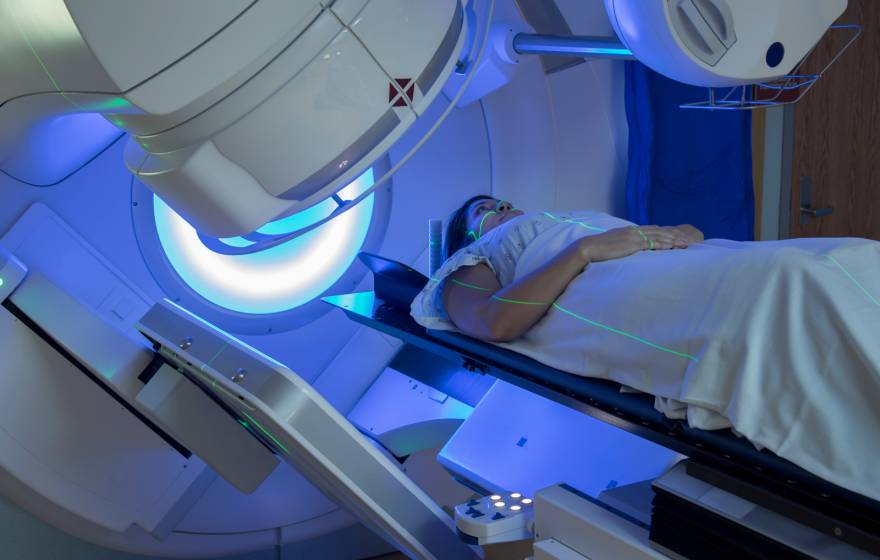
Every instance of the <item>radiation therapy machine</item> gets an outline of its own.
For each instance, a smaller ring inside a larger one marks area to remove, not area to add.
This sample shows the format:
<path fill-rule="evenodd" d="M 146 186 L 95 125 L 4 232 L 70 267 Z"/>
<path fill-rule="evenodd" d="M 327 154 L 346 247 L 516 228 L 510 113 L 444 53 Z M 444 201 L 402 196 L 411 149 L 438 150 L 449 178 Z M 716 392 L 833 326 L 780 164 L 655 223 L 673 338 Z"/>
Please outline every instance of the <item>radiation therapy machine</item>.
<path fill-rule="evenodd" d="M 523 25 L 480 25 L 472 1 L 409 2 L 353 0 L 187 2 L 156 5 L 150 3 L 43 0 L 36 2 L 5 0 L 0 23 L 4 44 L 0 70 L 6 78 L 0 86 L 0 161 L 11 175 L 33 175 L 28 144 L 51 143 L 59 115 L 100 114 L 127 134 L 125 160 L 126 167 L 208 239 L 251 235 L 266 223 L 328 199 L 361 174 L 414 123 L 445 88 L 455 102 L 467 102 L 507 83 L 521 53 L 585 56 L 634 57 L 671 78 L 706 87 L 725 87 L 782 80 L 797 66 L 846 7 L 846 0 L 778 0 L 760 3 L 723 0 L 606 0 L 606 9 L 619 38 L 549 37 L 525 33 Z M 71 171 L 62 162 L 37 171 L 37 182 L 51 183 Z M 341 208 L 366 198 L 366 192 L 353 201 L 337 200 Z"/>
<path fill-rule="evenodd" d="M 689 456 L 691 465 L 680 465 L 655 482 L 655 510 L 672 512 L 655 523 L 631 507 L 630 495 L 643 497 L 645 488 L 608 486 L 602 503 L 573 486 L 502 489 L 461 458 L 476 452 L 467 432 L 492 415 L 474 415 L 449 442 L 439 460 L 456 477 L 484 496 L 456 508 L 457 522 L 404 473 L 396 456 L 366 436 L 298 374 L 172 301 L 152 302 L 46 208 L 36 204 L 4 238 L 0 253 L 0 329 L 5 341 L 0 442 L 2 492 L 46 521 L 83 539 L 121 550 L 196 557 L 204 552 L 183 547 L 172 554 L 153 543 L 165 541 L 218 475 L 243 494 L 257 491 L 281 461 L 287 463 L 366 526 L 412 558 L 461 559 L 480 557 L 479 544 L 535 536 L 535 558 L 660 558 L 662 553 L 699 556 L 701 549 L 681 549 L 674 517 L 711 507 L 703 497 L 714 491 L 717 523 L 700 535 L 707 541 L 744 534 L 770 551 L 806 555 L 880 554 L 877 503 L 836 488 L 731 436 L 706 433 L 663 418 L 639 395 L 622 395 L 610 384 L 570 376 L 459 335 L 427 333 L 399 311 L 422 279 L 414 270 L 374 258 L 375 292 L 326 298 L 352 319 L 485 378 L 486 374 Z M 0 165 L 5 173 L 37 186 L 55 184 L 75 172 L 86 152 L 106 139 L 84 137 L 76 146 L 60 145 L 58 129 L 76 127 L 97 115 L 125 134 L 124 162 L 127 170 L 195 228 L 205 246 L 223 255 L 251 254 L 281 245 L 349 212 L 383 185 L 432 136 L 450 112 L 509 83 L 524 55 L 636 59 L 676 80 L 708 88 L 716 109 L 715 89 L 790 83 L 799 64 L 846 8 L 847 0 L 604 0 L 616 37 L 557 36 L 535 33 L 526 22 L 493 20 L 494 0 L 191 0 L 184 2 L 65 0 L 0 0 Z M 424 133 L 411 150 L 358 195 L 339 192 L 386 154 L 405 132 L 420 128 Z M 266 233 L 260 227 L 331 201 L 331 209 L 294 232 Z M 30 405 L 39 398 L 64 411 L 73 402 L 91 402 L 72 425 L 58 415 L 43 419 Z M 483 404 L 518 398 L 498 385 L 489 391 Z M 41 254 L 40 239 L 59 239 L 56 256 Z M 785 517 L 786 536 L 772 536 L 773 517 Z M 47 162 L 38 158 L 33 145 L 59 154 Z M 120 457 L 126 460 L 109 476 L 98 471 Z M 67 271 L 64 279 L 52 276 L 50 260 Z M 662 534 L 648 546 L 647 528 Z M 575 542 L 587 533 L 593 537 L 583 548 Z M 445 110 L 429 110 L 445 99 Z"/>

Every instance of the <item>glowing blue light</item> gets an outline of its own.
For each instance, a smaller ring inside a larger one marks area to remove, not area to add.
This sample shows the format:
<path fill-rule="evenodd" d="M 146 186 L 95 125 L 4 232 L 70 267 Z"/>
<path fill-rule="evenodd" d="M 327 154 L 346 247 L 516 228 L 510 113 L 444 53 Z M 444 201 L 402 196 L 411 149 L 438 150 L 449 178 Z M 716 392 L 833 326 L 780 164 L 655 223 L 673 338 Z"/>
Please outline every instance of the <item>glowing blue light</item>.
<path fill-rule="evenodd" d="M 244 247 L 248 247 L 254 244 L 254 242 L 240 237 L 232 237 L 228 238 L 222 238 L 218 239 L 223 243 L 232 247 L 238 247 L 242 248 Z"/>
<path fill-rule="evenodd" d="M 337 204 L 332 200 L 326 200 L 298 213 L 267 224 L 256 231 L 259 233 L 269 235 L 281 235 L 293 232 L 313 224 L 330 215 L 337 208 Z"/>
<path fill-rule="evenodd" d="M 204 298 L 224 308 L 248 314 L 272 314 L 296 308 L 316 298 L 336 282 L 350 267 L 367 236 L 373 211 L 373 196 L 369 196 L 362 203 L 327 223 L 295 239 L 260 252 L 243 255 L 221 255 L 210 250 L 200 240 L 195 230 L 160 199 L 154 196 L 154 216 L 160 243 L 171 265 L 185 283 Z M 284 233 L 298 229 L 327 215 L 311 208 L 303 212 L 267 225 L 258 232 L 264 233 Z M 369 170 L 339 193 L 343 199 L 353 199 L 373 184 L 373 170 Z M 229 238 L 222 241 L 231 245 L 250 241 L 240 238 Z M 325 202 L 320 207 L 329 208 Z"/>
<path fill-rule="evenodd" d="M 281 235 L 293 232 L 311 225 L 330 215 L 339 206 L 330 198 L 305 210 L 284 218 L 269 223 L 257 230 L 258 233 L 269 235 Z M 338 196 L 344 200 L 352 200 L 361 194 L 375 182 L 372 168 L 370 168 L 353 182 L 339 191 Z"/>
<path fill-rule="evenodd" d="M 323 301 L 340 308 L 346 309 L 363 316 L 371 316 L 374 308 L 375 300 L 374 292 L 360 292 L 351 294 L 340 294 L 323 297 Z"/>
<path fill-rule="evenodd" d="M 120 136 L 120 130 L 108 122 L 102 115 L 90 113 L 73 113 L 44 119 L 30 128 L 15 141 L 22 156 L 12 160 L 4 167 L 5 171 L 37 185 L 50 185 L 62 179 L 89 161 Z"/>
<path fill-rule="evenodd" d="M 583 49 L 583 54 L 604 55 L 629 56 L 632 56 L 632 52 L 628 49 L 624 48 L 587 48 Z"/>

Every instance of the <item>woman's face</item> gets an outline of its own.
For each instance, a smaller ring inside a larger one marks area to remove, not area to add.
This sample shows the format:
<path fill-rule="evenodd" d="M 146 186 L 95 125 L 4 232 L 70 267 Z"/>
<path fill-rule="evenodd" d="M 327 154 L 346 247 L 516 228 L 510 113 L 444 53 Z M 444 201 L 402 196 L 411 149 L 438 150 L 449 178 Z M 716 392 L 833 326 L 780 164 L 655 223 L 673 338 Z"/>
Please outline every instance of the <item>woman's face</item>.
<path fill-rule="evenodd" d="M 522 211 L 513 208 L 509 202 L 492 199 L 482 199 L 471 204 L 467 211 L 468 236 L 473 240 L 479 239 L 489 231 L 495 227 L 518 216 L 524 215 Z"/>

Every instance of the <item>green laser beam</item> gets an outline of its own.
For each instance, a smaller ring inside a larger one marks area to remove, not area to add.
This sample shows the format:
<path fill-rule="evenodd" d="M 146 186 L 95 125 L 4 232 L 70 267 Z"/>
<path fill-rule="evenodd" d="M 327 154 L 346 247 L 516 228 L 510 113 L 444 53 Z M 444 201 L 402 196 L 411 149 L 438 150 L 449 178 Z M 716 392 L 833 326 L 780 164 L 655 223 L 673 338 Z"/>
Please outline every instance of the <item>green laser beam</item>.
<path fill-rule="evenodd" d="M 257 421 L 252 417 L 243 411 L 239 411 L 243 414 L 265 435 L 271 439 L 284 453 L 289 455 L 290 453 L 288 449 L 272 434 L 267 430 Z"/>
<path fill-rule="evenodd" d="M 831 255 L 824 255 L 829 259 L 858 287 L 861 289 L 861 290 L 867 297 L 870 300 L 876 305 L 880 308 L 880 303 L 849 271 Z"/>
<path fill-rule="evenodd" d="M 654 246 L 654 243 L 652 239 L 648 238 L 646 234 L 639 227 L 635 226 L 633 226 L 638 232 L 643 239 L 643 240 L 647 242 L 649 250 L 653 250 Z"/>
<path fill-rule="evenodd" d="M 507 303 L 510 303 L 524 305 L 535 305 L 544 306 L 549 305 L 549 303 L 543 302 L 537 302 L 523 301 L 515 300 L 493 295 L 492 298 L 493 299 Z"/>
<path fill-rule="evenodd" d="M 491 291 L 491 289 L 478 286 L 471 284 L 466 283 L 453 278 L 452 281 L 453 283 L 464 287 L 486 292 Z"/>
<path fill-rule="evenodd" d="M 492 299 L 493 299 L 507 303 L 526 305 L 549 305 L 549 303 L 543 302 L 536 302 L 516 300 L 495 295 L 491 295 Z M 491 289 L 466 283 L 453 278 L 452 283 L 468 288 L 484 292 L 489 292 Z"/>
<path fill-rule="evenodd" d="M 565 308 L 554 302 L 551 306 L 575 318 L 594 326 L 634 340 L 646 345 L 652 348 L 678 356 L 697 363 L 700 361 L 695 356 L 670 349 L 657 344 L 638 336 L 589 319 Z M 506 303 L 525 305 L 549 305 L 548 303 L 540 302 L 534 302 L 515 300 L 493 295 L 491 298 Z M 457 280 L 453 278 L 452 282 L 463 287 L 480 291 L 487 292 L 492 291 L 488 288 L 478 286 Z"/>
<path fill-rule="evenodd" d="M 637 341 L 648 346 L 692 361 L 698 364 L 699 360 L 694 356 L 669 349 L 649 341 L 636 335 L 620 330 L 586 318 L 564 308 L 554 302 L 553 307 L 565 313 L 591 325 L 604 329 Z"/>
<path fill-rule="evenodd" d="M 609 231 L 606 229 L 600 228 L 571 219 L 565 219 L 555 216 L 548 212 L 544 212 L 545 215 L 556 221 L 560 223 L 567 223 L 571 224 L 576 225 L 583 228 L 602 233 Z"/>
<path fill-rule="evenodd" d="M 484 220 L 490 215 L 497 214 L 497 212 L 493 210 L 485 213 L 480 222 L 479 229 L 479 235 L 475 237 L 477 239 L 481 238 L 483 234 Z"/>
<path fill-rule="evenodd" d="M 18 21 L 17 17 L 13 16 L 13 20 L 19 32 L 23 39 L 57 92 L 66 100 L 79 109 L 84 110 L 84 108 L 72 99 L 69 98 L 57 82 L 42 59 L 39 55 L 22 27 Z"/>

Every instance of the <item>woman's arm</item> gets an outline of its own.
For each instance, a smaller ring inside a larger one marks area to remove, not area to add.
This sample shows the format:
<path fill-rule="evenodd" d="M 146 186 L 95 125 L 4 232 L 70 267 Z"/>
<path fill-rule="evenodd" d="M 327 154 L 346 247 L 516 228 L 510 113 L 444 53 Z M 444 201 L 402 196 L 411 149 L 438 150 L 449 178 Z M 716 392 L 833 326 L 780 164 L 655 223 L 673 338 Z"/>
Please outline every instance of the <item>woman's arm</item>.
<path fill-rule="evenodd" d="M 639 229 L 631 227 L 615 229 L 599 235 L 582 238 L 574 242 L 547 263 L 509 286 L 502 288 L 491 269 L 484 264 L 459 269 L 447 278 L 443 288 L 442 301 L 451 320 L 462 332 L 480 339 L 500 342 L 515 339 L 524 333 L 541 318 L 573 279 L 590 263 L 624 257 L 653 246 L 654 250 L 688 246 L 688 241 L 677 229 L 647 226 Z"/>

